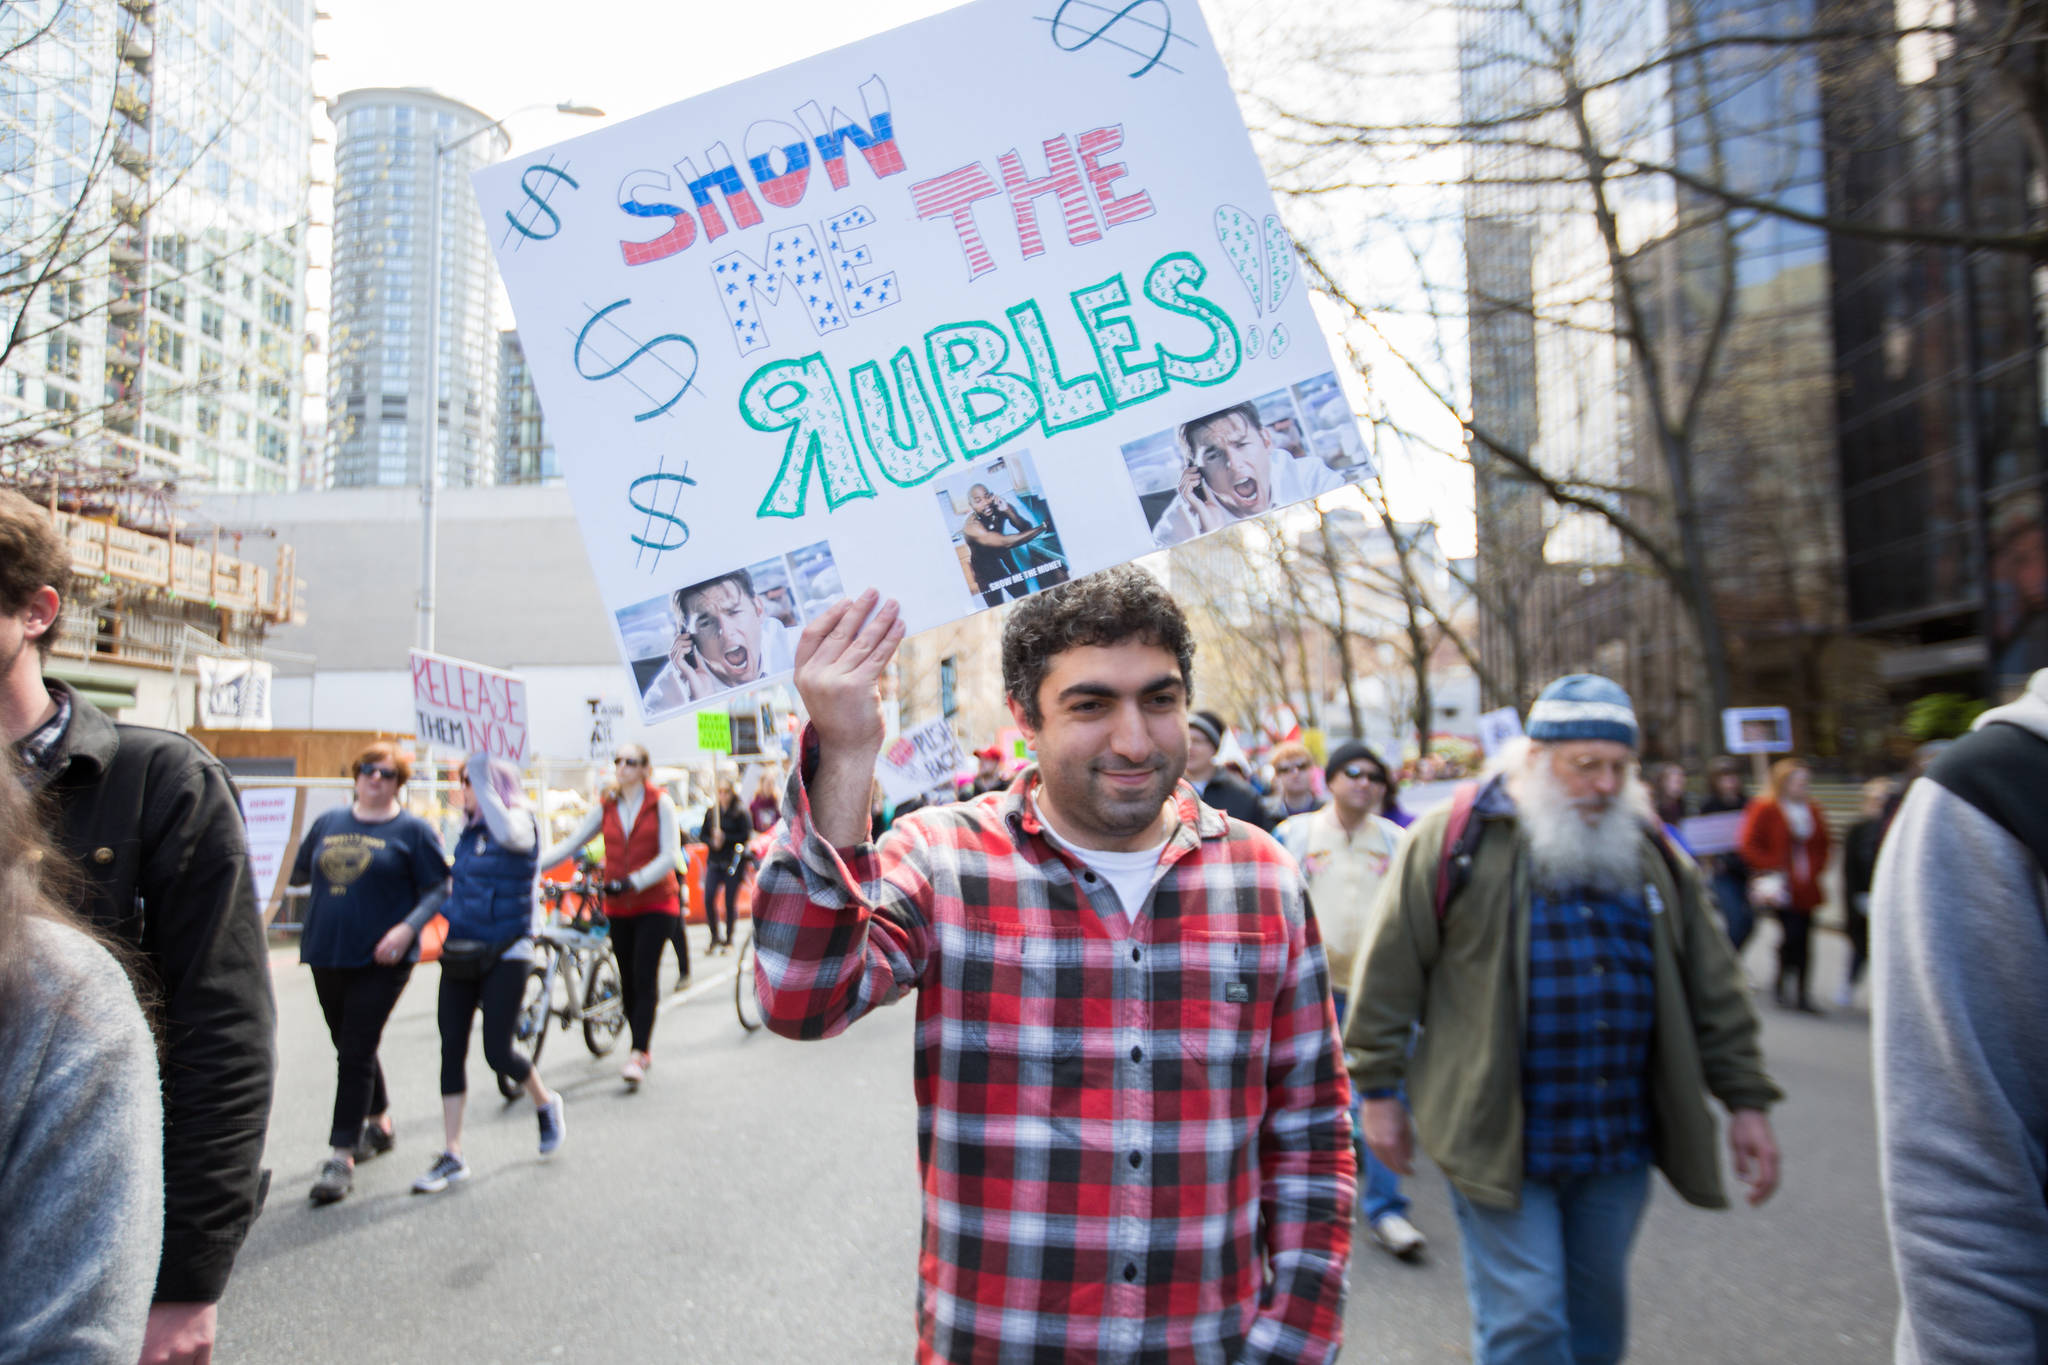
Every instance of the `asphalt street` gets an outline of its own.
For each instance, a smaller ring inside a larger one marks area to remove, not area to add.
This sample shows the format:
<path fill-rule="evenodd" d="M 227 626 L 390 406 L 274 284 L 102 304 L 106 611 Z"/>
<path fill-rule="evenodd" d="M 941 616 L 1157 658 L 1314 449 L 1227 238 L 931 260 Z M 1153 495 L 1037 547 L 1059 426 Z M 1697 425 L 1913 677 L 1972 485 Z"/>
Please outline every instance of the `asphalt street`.
<path fill-rule="evenodd" d="M 531 1105 L 501 1103 L 473 1046 L 468 1155 L 476 1177 L 440 1196 L 412 1196 L 409 1186 L 440 1146 L 434 966 L 418 970 L 390 1024 L 383 1053 L 399 1134 L 397 1151 L 363 1165 L 347 1201 L 316 1209 L 304 1197 L 323 1156 L 334 1060 L 308 976 L 288 949 L 273 956 L 280 1009 L 280 1082 L 266 1161 L 276 1172 L 267 1208 L 248 1240 L 221 1312 L 220 1361 L 360 1365 L 436 1362 L 897 1362 L 910 1359 L 918 1216 L 911 1072 L 912 1008 L 899 1005 L 826 1042 L 801 1044 L 741 1029 L 733 1011 L 729 956 L 704 957 L 700 930 L 691 992 L 665 995 L 649 1083 L 629 1094 L 616 1077 L 624 1056 L 593 1060 L 577 1035 L 556 1032 L 543 1055 L 543 1075 L 567 1097 L 568 1142 L 552 1159 L 537 1157 Z M 1790 1097 L 1775 1117 L 1787 1164 L 1784 1189 L 1764 1210 L 1692 1211 L 1659 1184 L 1634 1257 L 1633 1361 L 1858 1364 L 1886 1359 L 1895 1302 L 1879 1199 L 1868 1075 L 1868 1020 L 1861 1007 L 1816 1019 L 1782 1013 L 1764 1002 L 1767 1058 Z M 1397 1263 L 1358 1236 L 1343 1360 L 1435 1365 L 1470 1360 L 1455 1224 L 1440 1177 L 1425 1173 L 1409 1184 L 1430 1252 L 1420 1264 Z M 1841 972 L 1842 940 L 1823 934 L 1818 945 L 1828 997 Z M 1773 929 L 1765 927 L 1748 958 L 1753 979 L 1764 979 Z"/>

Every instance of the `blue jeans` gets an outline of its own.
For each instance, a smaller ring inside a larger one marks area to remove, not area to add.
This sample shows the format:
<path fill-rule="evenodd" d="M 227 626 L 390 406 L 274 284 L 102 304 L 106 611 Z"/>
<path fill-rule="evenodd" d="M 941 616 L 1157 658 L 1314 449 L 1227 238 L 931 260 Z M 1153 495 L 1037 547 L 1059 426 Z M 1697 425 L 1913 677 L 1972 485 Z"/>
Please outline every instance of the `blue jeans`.
<path fill-rule="evenodd" d="M 1627 1261 L 1648 1195 L 1650 1167 L 1646 1164 L 1626 1172 L 1549 1181 L 1524 1178 L 1519 1210 L 1507 1211 L 1474 1204 L 1453 1186 L 1452 1201 L 1460 1229 L 1468 1299 L 1473 1322 L 1474 1365 L 1609 1365 L 1624 1358 L 1627 1338 Z"/>
<path fill-rule="evenodd" d="M 1361 1177 L 1360 1206 L 1369 1227 L 1388 1215 L 1406 1215 L 1411 1204 L 1401 1190 L 1400 1177 L 1376 1158 L 1363 1140 L 1361 1118 L 1363 1098 L 1354 1088 L 1350 1112 L 1354 1145 Z M 1332 995 L 1340 1032 L 1344 1018 L 1347 996 L 1344 990 L 1333 990 Z"/>
<path fill-rule="evenodd" d="M 1740 874 L 1716 873 L 1712 880 L 1712 890 L 1723 915 L 1730 942 L 1739 954 L 1754 928 L 1755 916 L 1750 902 L 1746 877 Z"/>

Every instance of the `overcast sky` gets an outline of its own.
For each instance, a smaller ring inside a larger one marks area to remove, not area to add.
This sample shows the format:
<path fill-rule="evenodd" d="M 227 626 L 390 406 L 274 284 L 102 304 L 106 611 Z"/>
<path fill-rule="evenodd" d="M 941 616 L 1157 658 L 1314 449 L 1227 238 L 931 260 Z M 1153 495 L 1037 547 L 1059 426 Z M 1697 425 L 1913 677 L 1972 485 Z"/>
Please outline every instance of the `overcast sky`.
<path fill-rule="evenodd" d="M 508 125 L 516 147 L 532 147 L 594 130 L 601 122 L 553 114 L 551 105 L 566 100 L 604 108 L 608 122 L 628 118 L 951 7 L 951 0 L 864 0 L 857 4 L 819 0 L 777 0 L 772 6 L 728 0 L 686 0 L 672 6 L 622 0 L 323 0 L 330 17 L 317 25 L 316 92 L 325 97 L 365 86 L 425 86 L 496 116 L 538 103 L 550 107 L 514 116 Z M 1446 461 L 1421 461 L 1388 481 L 1398 516 L 1436 515 L 1447 551 L 1457 556 L 1473 552 L 1470 478 Z M 1204 0 L 1211 27 L 1260 23 L 1289 7 L 1288 0 Z M 1456 425 L 1425 401 L 1404 424 L 1433 427 L 1438 444 L 1455 442 Z M 310 282 L 314 327 L 324 329 L 329 282 L 323 267 Z M 1392 365 L 1378 364 L 1379 400 L 1399 405 L 1405 402 Z M 325 267 L 329 247 L 325 230 L 316 230 L 311 243 L 316 264 Z M 323 224 L 332 216 L 327 192 L 316 187 L 313 217 Z M 331 145 L 319 149 L 315 177 L 332 180 Z M 324 365 L 317 365 L 313 383 L 324 388 Z M 331 142 L 333 132 L 322 117 L 316 125 Z M 1291 0 L 1314 11 L 1320 0 Z M 501 297 L 501 325 L 511 322 Z M 1333 346 L 1341 370 L 1345 352 Z"/>

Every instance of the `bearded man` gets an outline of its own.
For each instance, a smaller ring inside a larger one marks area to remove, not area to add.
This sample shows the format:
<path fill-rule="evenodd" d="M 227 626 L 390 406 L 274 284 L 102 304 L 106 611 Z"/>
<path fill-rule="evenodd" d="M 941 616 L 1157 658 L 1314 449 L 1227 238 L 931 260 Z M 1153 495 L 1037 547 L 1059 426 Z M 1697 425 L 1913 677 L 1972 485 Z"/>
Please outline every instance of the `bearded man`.
<path fill-rule="evenodd" d="M 1414 1138 L 1397 1092 L 1404 1081 L 1423 1148 L 1448 1178 L 1461 1234 L 1476 1365 L 1542 1361 L 1613 1362 L 1625 1355 L 1627 1263 L 1655 1164 L 1682 1198 L 1701 1207 L 1726 1207 L 1708 1091 L 1730 1111 L 1729 1145 L 1753 1206 L 1775 1190 L 1779 1157 L 1765 1110 L 1782 1095 L 1763 1070 L 1756 1019 L 1734 952 L 1706 903 L 1694 864 L 1664 845 L 1636 769 L 1637 724 L 1626 692 L 1605 677 L 1571 674 L 1546 688 L 1530 711 L 1526 740 L 1476 794 L 1418 819 L 1395 857 L 1343 1035 L 1370 1150 L 1398 1174 L 1412 1173 Z"/>

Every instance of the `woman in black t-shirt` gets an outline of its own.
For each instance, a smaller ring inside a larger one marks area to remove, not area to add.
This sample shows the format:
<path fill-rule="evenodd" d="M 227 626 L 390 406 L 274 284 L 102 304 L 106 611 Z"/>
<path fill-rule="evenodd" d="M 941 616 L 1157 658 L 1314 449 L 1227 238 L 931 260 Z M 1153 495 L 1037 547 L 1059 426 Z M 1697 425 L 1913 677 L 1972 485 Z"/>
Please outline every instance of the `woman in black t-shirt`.
<path fill-rule="evenodd" d="M 399 806 L 399 793 L 410 775 L 410 762 L 389 743 L 369 745 L 353 766 L 355 789 L 351 805 L 319 815 L 301 841 L 289 884 L 311 885 L 301 942 L 301 962 L 311 968 L 318 997 L 337 1053 L 337 1081 L 330 1136 L 331 1154 L 309 1194 L 315 1204 L 335 1203 L 350 1191 L 355 1162 L 390 1150 L 394 1142 L 388 1095 L 377 1054 L 383 1028 L 419 957 L 416 939 L 402 960 L 385 966 L 374 960 L 375 949 L 386 932 L 417 909 L 435 905 L 447 895 L 448 863 L 433 826 Z"/>

